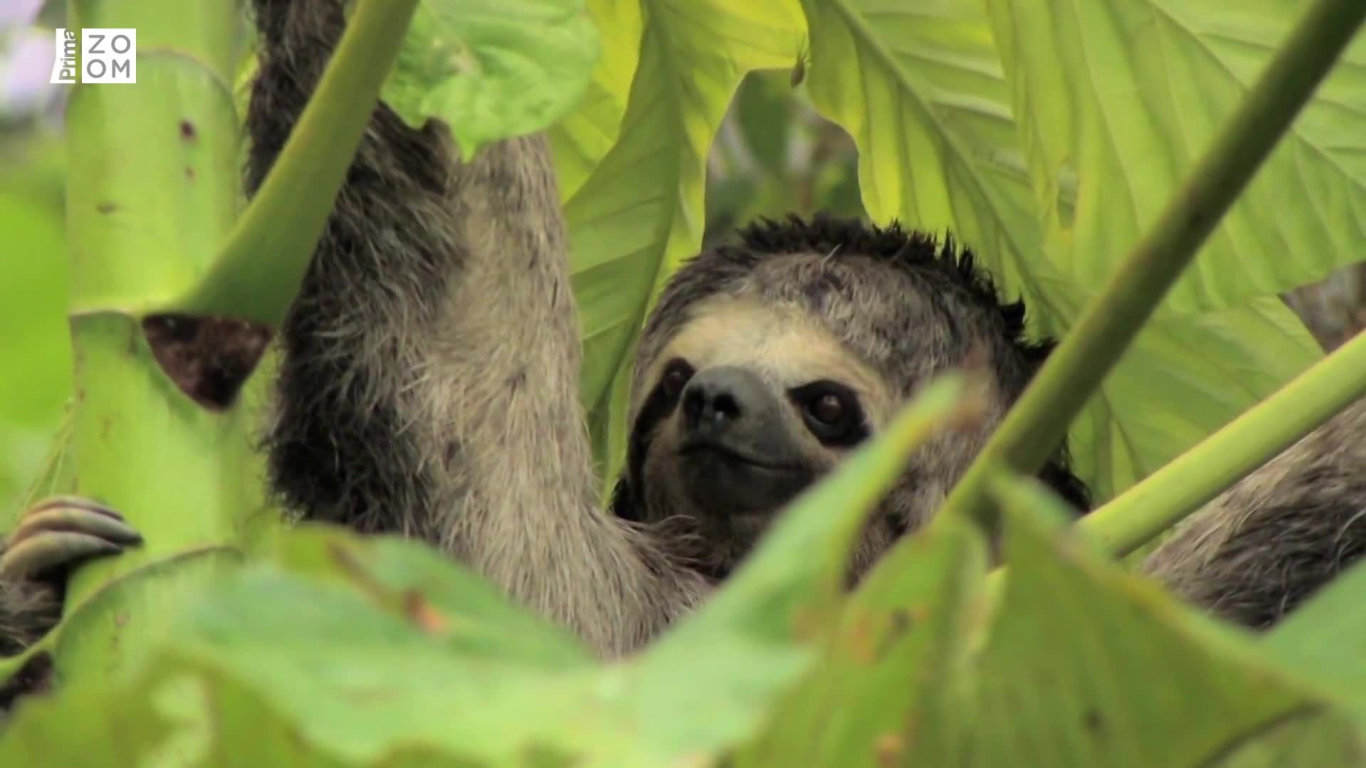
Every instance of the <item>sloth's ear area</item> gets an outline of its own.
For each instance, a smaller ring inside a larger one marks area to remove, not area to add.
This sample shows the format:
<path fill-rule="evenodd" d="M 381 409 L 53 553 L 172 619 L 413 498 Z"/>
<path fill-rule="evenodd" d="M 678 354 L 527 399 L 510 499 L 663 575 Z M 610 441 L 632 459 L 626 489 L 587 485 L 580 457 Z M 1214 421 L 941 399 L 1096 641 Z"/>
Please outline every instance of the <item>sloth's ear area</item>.
<path fill-rule="evenodd" d="M 1044 467 L 1038 475 L 1039 479 L 1071 506 L 1079 514 L 1085 514 L 1091 510 L 1091 492 L 1085 482 L 1071 470 L 1070 459 L 1064 446 Z"/>
<path fill-rule="evenodd" d="M 628 522 L 643 522 L 641 503 L 636 494 L 633 485 L 627 477 L 623 476 L 617 482 L 614 487 L 609 505 L 610 513 L 615 517 Z"/>

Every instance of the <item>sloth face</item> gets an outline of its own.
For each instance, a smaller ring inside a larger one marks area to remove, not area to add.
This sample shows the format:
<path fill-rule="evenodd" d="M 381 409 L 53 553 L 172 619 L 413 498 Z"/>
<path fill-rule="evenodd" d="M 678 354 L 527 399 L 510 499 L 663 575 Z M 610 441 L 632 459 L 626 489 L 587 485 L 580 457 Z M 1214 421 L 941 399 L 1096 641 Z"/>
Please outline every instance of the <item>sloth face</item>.
<path fill-rule="evenodd" d="M 854 446 L 882 429 L 900 404 L 938 375 L 969 360 L 987 362 L 996 396 L 974 427 L 941 431 L 912 455 L 897 482 L 870 517 L 850 561 L 850 578 L 857 579 L 898 537 L 924 523 L 935 512 L 1046 355 L 1048 347 L 1023 341 L 1023 306 L 1002 303 L 991 282 L 964 252 L 900 228 L 870 229 L 857 222 L 819 219 L 812 222 L 764 222 L 742 230 L 738 243 L 706 249 L 671 278 L 645 326 L 635 357 L 627 466 L 613 506 L 622 518 L 651 523 L 655 537 L 713 579 L 725 577 L 788 501 L 837 464 Z M 1068 468 L 1064 450 L 1051 458 L 1039 477 L 1079 508 L 1087 506 L 1085 488 Z"/>
<path fill-rule="evenodd" d="M 884 424 L 895 403 L 880 378 L 843 348 L 828 332 L 797 311 L 734 297 L 709 300 L 676 335 L 648 376 L 649 390 L 636 420 L 630 471 L 644 494 L 641 517 L 650 523 L 670 519 L 698 541 L 693 556 L 703 570 L 720 579 L 751 547 L 779 510 Z"/>

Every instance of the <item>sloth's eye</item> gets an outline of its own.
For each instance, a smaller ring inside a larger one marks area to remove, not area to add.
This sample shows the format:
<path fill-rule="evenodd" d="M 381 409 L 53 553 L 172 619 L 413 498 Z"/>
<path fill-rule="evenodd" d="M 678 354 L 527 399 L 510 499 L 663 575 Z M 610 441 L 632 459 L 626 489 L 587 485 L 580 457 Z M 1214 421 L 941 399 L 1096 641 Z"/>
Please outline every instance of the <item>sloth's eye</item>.
<path fill-rule="evenodd" d="M 823 444 L 842 447 L 852 446 L 866 437 L 868 432 L 857 396 L 851 389 L 834 381 L 816 381 L 791 390 L 790 395 L 800 410 L 806 426 Z"/>
<path fill-rule="evenodd" d="M 661 378 L 660 386 L 667 397 L 674 398 L 680 396 L 684 388 L 694 373 L 693 368 L 685 361 L 681 359 L 674 359 L 667 364 Z"/>
<path fill-rule="evenodd" d="M 812 401 L 808 408 L 811 416 L 823 424 L 832 426 L 839 424 L 842 420 L 846 411 L 844 404 L 840 397 L 832 393 L 827 393 Z"/>

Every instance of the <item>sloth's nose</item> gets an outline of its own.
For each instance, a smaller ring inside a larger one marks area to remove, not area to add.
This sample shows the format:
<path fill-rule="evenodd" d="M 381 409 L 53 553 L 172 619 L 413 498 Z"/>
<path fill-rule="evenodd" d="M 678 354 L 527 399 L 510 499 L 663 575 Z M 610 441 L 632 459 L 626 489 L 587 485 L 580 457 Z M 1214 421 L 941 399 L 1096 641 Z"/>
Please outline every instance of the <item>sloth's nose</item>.
<path fill-rule="evenodd" d="M 700 387 L 690 387 L 685 393 L 683 399 L 683 408 L 685 424 L 689 432 L 720 433 L 740 418 L 743 412 L 733 393 L 726 390 Z"/>
<path fill-rule="evenodd" d="M 718 436 L 733 428 L 738 422 L 752 417 L 755 410 L 763 401 L 764 391 L 762 382 L 756 375 L 742 368 L 720 367 L 699 372 L 691 380 L 683 393 L 682 406 L 685 428 L 691 434 Z"/>

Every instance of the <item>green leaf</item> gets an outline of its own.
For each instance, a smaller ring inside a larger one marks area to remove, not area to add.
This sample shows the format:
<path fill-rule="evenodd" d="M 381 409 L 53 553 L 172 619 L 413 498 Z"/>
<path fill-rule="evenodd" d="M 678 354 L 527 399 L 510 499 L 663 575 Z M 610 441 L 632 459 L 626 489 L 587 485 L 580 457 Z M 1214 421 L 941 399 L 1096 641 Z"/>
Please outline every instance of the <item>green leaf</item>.
<path fill-rule="evenodd" d="M 595 712 L 573 713 L 596 694 L 588 686 L 599 667 L 569 634 L 512 605 L 491 585 L 422 544 L 315 526 L 281 533 L 266 562 L 219 576 L 170 632 L 163 629 L 155 654 L 122 675 L 91 677 L 92 686 L 66 687 L 55 701 L 26 705 L 0 745 L 0 764 L 40 764 L 76 743 L 101 756 L 101 765 L 138 765 L 175 745 L 223 765 L 277 765 L 305 757 L 320 764 L 402 765 L 443 750 L 446 765 L 462 755 L 504 760 L 525 745 L 572 738 L 576 718 L 594 722 Z M 77 713 L 102 710 L 107 715 L 82 721 Z"/>
<path fill-rule="evenodd" d="M 551 669 L 562 669 L 586 663 L 591 658 L 577 637 L 515 605 L 490 582 L 452 561 L 448 554 L 413 541 L 389 536 L 363 536 L 332 526 L 309 524 L 295 528 L 279 537 L 269 556 L 290 573 L 330 586 L 342 586 L 356 591 L 387 612 L 424 628 L 446 647 L 464 656 L 485 656 L 495 660 L 517 660 Z"/>
<path fill-rule="evenodd" d="M 964 0 L 917 0 L 889 5 L 871 0 L 803 0 L 811 32 L 807 87 L 813 104 L 823 115 L 845 128 L 860 148 L 859 173 L 864 205 L 873 219 L 885 222 L 896 218 L 929 231 L 951 230 L 979 253 L 995 274 L 1004 276 L 1013 291 L 1039 251 L 1039 231 L 1016 142 L 1008 85 L 1003 79 L 987 19 L 980 3 Z"/>
<path fill-rule="evenodd" d="M 1006 591 L 979 668 L 979 701 L 969 759 L 955 765 L 1201 766 L 1262 741 L 1273 726 L 1295 718 L 1318 719 L 1328 725 L 1321 732 L 1339 740 L 1330 746 L 1340 756 L 1360 752 L 1360 734 L 1348 729 L 1330 703 L 1282 671 L 1245 636 L 1177 603 L 1155 584 L 1140 579 L 1103 560 L 1085 541 L 1063 527 L 1061 503 L 1033 479 L 1012 479 L 993 486 L 1006 514 Z M 1342 760 L 1315 765 L 1350 765 Z"/>
<path fill-rule="evenodd" d="M 1277 625 L 1265 636 L 1264 646 L 1269 654 L 1284 666 L 1331 693 L 1347 706 L 1359 722 L 1366 723 L 1366 664 L 1362 663 L 1362 652 L 1366 645 L 1366 612 L 1361 599 L 1366 583 L 1366 562 L 1362 562 L 1338 577 Z"/>
<path fill-rule="evenodd" d="M 741 78 L 749 69 L 789 65 L 796 59 L 802 30 L 800 15 L 784 0 L 761 0 L 743 4 L 709 1 L 648 0 L 644 6 L 638 59 L 619 139 L 565 205 L 572 242 L 573 287 L 578 301 L 585 350 L 582 377 L 582 395 L 607 479 L 613 477 L 621 455 L 604 456 L 601 448 L 621 442 L 626 388 L 612 384 L 632 362 L 629 356 L 652 298 L 670 273 L 700 246 L 703 224 L 702 196 L 707 149 Z"/>
<path fill-rule="evenodd" d="M 1098 283 L 1151 222 L 1245 94 L 1306 7 L 1306 3 L 1266 0 L 1241 4 L 1236 13 L 1221 0 L 1098 0 L 1094 2 L 989 0 L 989 7 L 1008 79 L 1034 193 L 1042 218 L 1047 258 L 1065 275 L 1085 286 Z M 1180 310 L 1227 306 L 1308 283 L 1361 258 L 1359 245 L 1366 233 L 1366 41 L 1360 38 L 1349 50 L 1202 250 L 1199 260 L 1172 289 L 1167 306 Z"/>
<path fill-rule="evenodd" d="M 548 130 L 560 193 L 564 200 L 571 199 L 615 143 L 619 134 L 639 57 L 642 25 L 642 8 L 638 0 L 588 0 L 587 8 L 598 30 L 602 51 L 585 92 L 574 109 Z"/>
<path fill-rule="evenodd" d="M 1270 724 L 1255 740 L 1237 745 L 1228 754 L 1220 756 L 1208 764 L 1213 768 L 1277 768 L 1284 766 L 1359 766 L 1366 757 L 1360 732 L 1354 724 L 1342 717 L 1323 717 L 1307 714 Z"/>
<path fill-rule="evenodd" d="M 495 139 L 535 132 L 553 123 L 577 102 L 588 82 L 600 50 L 596 29 L 584 10 L 583 0 L 423 0 L 416 11 L 393 71 L 381 91 L 381 98 L 410 125 L 419 126 L 433 116 L 448 124 L 466 158 L 484 144 Z"/>
<path fill-rule="evenodd" d="M 743 753 L 739 765 L 882 766 L 904 753 L 925 748 L 920 744 L 908 744 L 904 734 L 909 731 L 917 742 L 951 741 L 972 718 L 964 684 L 985 609 L 983 587 L 987 550 L 979 532 L 965 519 L 945 515 L 913 537 L 908 546 L 893 550 L 858 590 L 844 610 L 830 644 L 805 680 L 782 702 L 757 740 Z"/>
<path fill-rule="evenodd" d="M 380 609 L 364 594 L 292 579 L 267 567 L 253 570 L 208 598 L 170 645 L 175 655 L 246 688 L 297 729 L 314 751 L 353 762 L 374 763 L 388 753 L 442 751 L 450 758 L 504 760 L 521 750 L 559 742 L 570 719 L 594 720 L 594 708 L 586 705 L 575 719 L 567 696 L 577 693 L 585 706 L 591 694 L 578 665 L 561 669 L 559 674 L 510 656 L 454 652 L 438 631 L 424 631 L 419 623 Z M 458 627 L 464 616 L 453 613 L 449 621 Z M 226 732 L 228 739 L 244 735 Z"/>
<path fill-rule="evenodd" d="M 723 749 L 751 736 L 779 699 L 812 667 L 818 646 L 830 636 L 843 603 L 850 552 L 870 513 L 902 474 L 908 456 L 939 430 L 951 428 L 954 419 L 981 407 L 980 392 L 964 389 L 962 378 L 949 375 L 929 385 L 900 412 L 879 438 L 844 461 L 835 472 L 794 501 L 745 561 L 714 596 L 661 639 L 638 661 L 639 709 L 644 720 L 658 727 L 656 742 L 675 745 L 681 755 L 689 749 Z M 678 723 L 685 713 L 700 713 Z"/>
<path fill-rule="evenodd" d="M 1091 482 L 1096 500 L 1108 498 L 1151 473 L 1270 394 L 1323 356 L 1305 327 L 1277 297 L 1252 300 L 1244 307 L 1180 316 L 1161 312 L 1147 324 L 1101 386 L 1100 391 L 1069 432 L 1075 468 Z"/>
<path fill-rule="evenodd" d="M 273 764 L 306 750 L 324 764 L 391 765 L 426 757 L 429 764 L 507 764 L 521 759 L 538 765 L 677 766 L 683 760 L 709 758 L 734 747 L 761 723 L 775 700 L 810 667 L 814 647 L 826 636 L 840 597 L 849 549 L 869 511 L 898 477 L 907 455 L 966 408 L 980 408 L 955 376 L 931 385 L 882 434 L 798 502 L 721 592 L 644 655 L 621 664 L 597 666 L 562 632 L 508 605 L 491 586 L 417 543 L 324 530 L 282 532 L 273 561 L 230 574 L 198 600 L 175 632 L 167 632 L 159 654 L 110 686 L 86 686 L 51 705 L 38 704 L 12 726 L 19 737 L 0 742 L 0 756 L 27 765 L 56 735 L 53 724 L 106 706 L 113 714 L 63 738 L 96 748 L 117 733 L 127 765 L 134 765 L 170 740 L 227 765 L 254 759 Z M 147 698 L 156 701 L 173 696 L 192 711 L 181 717 L 160 715 L 170 733 L 148 723 Z M 292 742 L 275 738 L 281 732 L 297 734 Z M 117 726 L 124 717 L 136 717 L 127 729 Z"/>
<path fill-rule="evenodd" d="M 173 746 L 218 765 L 282 765 L 306 755 L 319 764 L 408 765 L 419 756 L 442 754 L 441 765 L 456 765 L 461 758 L 505 761 L 558 729 L 548 715 L 561 717 L 590 694 L 582 684 L 568 686 L 539 668 L 479 655 L 459 655 L 406 619 L 380 609 L 362 593 L 293 577 L 275 567 L 263 564 L 240 572 L 203 596 L 181 626 L 167 636 L 160 654 L 141 666 L 138 675 L 102 687 L 84 688 L 22 710 L 0 748 L 5 764 L 38 765 L 80 741 L 106 765 L 140 765 Z M 81 723 L 75 714 L 102 710 L 105 714 Z M 585 697 L 576 703 L 555 691 L 570 690 Z"/>
<path fill-rule="evenodd" d="M 1056 336 L 1065 332 L 1107 272 L 1101 269 L 1087 274 L 1094 282 L 1078 283 L 1051 260 L 1012 111 L 1010 87 L 1001 67 L 989 21 L 982 4 L 965 0 L 917 0 L 892 6 L 870 0 L 804 0 L 812 32 L 807 80 L 814 106 L 849 131 L 860 148 L 859 171 L 864 203 L 874 220 L 897 220 L 930 231 L 949 230 L 980 256 L 1009 297 L 1023 296 L 1030 310 L 1031 329 Z M 1292 314 L 1272 296 L 1219 312 L 1183 315 L 1163 310 L 1137 339 L 1073 429 L 1073 451 L 1080 472 L 1102 500 L 1144 476 L 1281 385 L 1320 356 L 1317 345 Z M 1109 254 L 1087 253 L 1112 265 L 1133 242 L 1130 238 Z M 1065 183 L 1059 193 L 1068 202 L 1073 192 Z"/>

